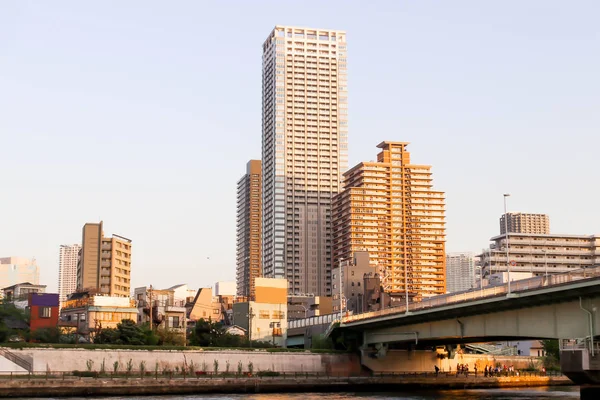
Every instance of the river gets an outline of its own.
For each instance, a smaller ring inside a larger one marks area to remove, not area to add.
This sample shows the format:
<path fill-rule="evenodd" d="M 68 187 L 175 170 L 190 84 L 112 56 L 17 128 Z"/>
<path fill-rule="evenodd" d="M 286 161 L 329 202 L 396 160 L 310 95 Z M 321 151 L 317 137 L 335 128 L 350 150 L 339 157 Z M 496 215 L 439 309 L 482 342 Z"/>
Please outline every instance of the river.
<path fill-rule="evenodd" d="M 407 392 L 389 393 L 308 393 L 282 394 L 250 394 L 226 395 L 150 396 L 96 397 L 44 398 L 44 400 L 153 400 L 172 400 L 176 399 L 189 400 L 287 400 L 348 400 L 357 398 L 361 399 L 392 400 L 510 400 L 527 400 L 531 399 L 538 400 L 579 399 L 579 388 L 575 386 L 558 386 L 552 387 L 501 389 L 481 389 Z M 39 398 L 25 398 L 30 400 Z"/>

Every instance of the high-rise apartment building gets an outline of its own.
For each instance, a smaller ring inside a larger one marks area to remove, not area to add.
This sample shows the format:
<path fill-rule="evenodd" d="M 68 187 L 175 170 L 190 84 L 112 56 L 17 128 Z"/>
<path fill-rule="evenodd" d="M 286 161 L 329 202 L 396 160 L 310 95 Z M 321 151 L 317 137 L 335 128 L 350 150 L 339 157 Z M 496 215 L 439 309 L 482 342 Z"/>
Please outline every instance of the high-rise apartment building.
<path fill-rule="evenodd" d="M 59 299 L 60 304 L 67 300 L 67 296 L 76 291 L 77 283 L 77 268 L 79 253 L 81 249 L 81 245 L 77 244 L 60 246 L 59 261 L 59 281 L 58 283 Z"/>
<path fill-rule="evenodd" d="M 376 162 L 363 162 L 344 173 L 344 190 L 334 198 L 333 215 L 333 259 L 336 264 L 341 260 L 351 259 L 354 252 L 369 251 L 370 263 L 376 272 L 384 274 L 383 284 L 387 291 L 398 296 L 403 296 L 407 293 L 410 298 L 416 299 L 446 293 L 445 271 L 445 197 L 443 192 L 433 191 L 431 167 L 424 165 L 414 165 L 410 163 L 410 155 L 406 148 L 409 143 L 385 141 L 377 146 L 381 149 Z"/>
<path fill-rule="evenodd" d="M 322 295 L 331 294 L 331 205 L 333 196 L 339 192 L 341 174 L 347 167 L 347 54 L 346 34 L 342 31 L 276 26 L 263 44 L 263 124 L 262 147 L 263 177 L 263 235 L 262 266 L 264 277 L 288 279 L 290 294 L 307 294 Z"/>
<path fill-rule="evenodd" d="M 475 258 L 472 252 L 458 252 L 456 253 L 448 253 L 446 257 L 446 268 L 447 274 L 446 278 L 447 286 L 447 292 L 449 293 L 465 291 L 471 289 L 475 286 L 475 279 L 476 275 L 475 264 Z"/>
<path fill-rule="evenodd" d="M 251 160 L 247 163 L 246 174 L 237 182 L 237 222 L 236 271 L 236 289 L 237 295 L 252 299 L 255 293 L 255 279 L 261 275 L 261 247 L 262 183 L 261 160 Z"/>
<path fill-rule="evenodd" d="M 550 234 L 550 227 L 549 216 L 545 214 L 517 213 L 506 213 L 501 216 L 500 221 L 500 230 L 501 234 L 505 233 L 506 222 L 507 224 L 509 233 L 543 234 Z"/>
<path fill-rule="evenodd" d="M 105 238 L 102 230 L 103 225 L 102 221 L 98 223 L 86 223 L 83 228 L 82 241 L 82 247 L 77 267 L 77 290 L 89 290 L 98 293 L 121 297 L 130 297 L 131 251 L 131 240 L 117 235 L 110 238 Z"/>

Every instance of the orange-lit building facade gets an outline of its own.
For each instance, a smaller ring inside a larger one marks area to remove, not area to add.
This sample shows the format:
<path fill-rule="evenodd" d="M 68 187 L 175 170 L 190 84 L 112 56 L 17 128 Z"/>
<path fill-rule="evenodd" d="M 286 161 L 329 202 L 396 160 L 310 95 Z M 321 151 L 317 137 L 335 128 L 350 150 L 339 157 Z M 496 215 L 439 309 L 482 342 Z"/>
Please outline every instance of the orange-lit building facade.
<path fill-rule="evenodd" d="M 82 237 L 82 247 L 79 254 L 77 269 L 77 291 L 90 290 L 97 293 L 111 296 L 130 297 L 131 260 L 132 248 L 131 240 L 114 234 L 112 238 L 104 237 L 103 222 L 98 223 L 86 223 L 83 228 Z"/>
<path fill-rule="evenodd" d="M 446 293 L 445 270 L 445 196 L 443 192 L 433 190 L 431 167 L 424 165 L 414 165 L 410 163 L 410 153 L 406 150 L 408 143 L 384 141 L 376 147 L 381 149 L 376 162 L 363 162 L 344 173 L 344 190 L 334 198 L 333 211 L 333 261 L 335 266 L 341 260 L 350 259 L 355 251 L 369 251 L 369 262 L 375 271 L 384 275 L 384 286 L 388 292 L 402 296 L 408 291 L 409 298 L 418 299 Z"/>
<path fill-rule="evenodd" d="M 236 291 L 238 296 L 253 299 L 255 294 L 255 279 L 261 275 L 261 263 L 262 185 L 261 160 L 249 160 L 246 173 L 237 183 L 237 216 L 236 249 Z"/>

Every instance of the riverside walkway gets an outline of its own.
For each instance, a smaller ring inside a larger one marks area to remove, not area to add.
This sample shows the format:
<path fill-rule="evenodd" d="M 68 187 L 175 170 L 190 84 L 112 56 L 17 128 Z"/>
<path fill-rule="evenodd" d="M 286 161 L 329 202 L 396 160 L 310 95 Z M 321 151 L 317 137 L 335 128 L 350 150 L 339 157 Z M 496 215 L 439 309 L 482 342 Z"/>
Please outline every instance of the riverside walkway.
<path fill-rule="evenodd" d="M 127 378 L 109 376 L 79 377 L 64 373 L 41 375 L 3 376 L 0 388 L 0 398 L 15 397 L 67 396 L 143 395 L 222 393 L 275 393 L 298 392 L 371 392 L 411 390 L 517 387 L 572 385 L 571 381 L 563 375 L 550 376 L 533 373 L 523 373 L 518 377 L 498 377 L 468 376 L 448 374 L 417 373 L 391 374 L 371 376 L 330 376 L 299 373 L 276 376 L 217 376 L 206 375 L 191 377 L 174 377 L 158 375 L 142 377 L 133 375 Z"/>

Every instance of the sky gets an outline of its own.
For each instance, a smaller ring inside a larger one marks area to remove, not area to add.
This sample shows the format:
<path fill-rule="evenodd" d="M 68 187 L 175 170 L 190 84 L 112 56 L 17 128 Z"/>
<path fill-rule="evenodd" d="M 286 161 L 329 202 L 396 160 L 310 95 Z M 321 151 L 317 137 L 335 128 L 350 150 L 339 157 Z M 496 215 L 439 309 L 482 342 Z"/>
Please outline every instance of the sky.
<path fill-rule="evenodd" d="M 261 45 L 275 25 L 281 25 L 346 30 L 348 43 L 349 165 L 376 159 L 377 144 L 384 140 L 408 141 L 413 163 L 433 165 L 434 188 L 447 192 L 447 251 L 480 251 L 499 230 L 498 220 L 503 211 L 503 193 L 510 193 L 508 211 L 548 213 L 553 233 L 600 234 L 598 155 L 600 140 L 600 3 L 596 1 L 329 1 L 309 2 L 287 1 L 45 1 L 7 0 L 0 2 L 0 256 L 35 257 L 41 269 L 41 281 L 51 292 L 57 288 L 60 244 L 80 243 L 83 223 L 104 220 L 106 235 L 117 234 L 133 239 L 132 287 L 152 284 L 159 288 L 187 282 L 192 288 L 213 286 L 215 281 L 235 279 L 235 238 L 236 182 L 244 173 L 247 160 L 261 157 Z"/>

